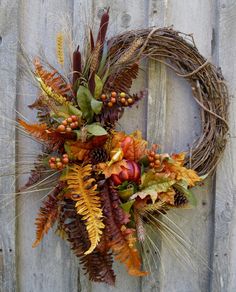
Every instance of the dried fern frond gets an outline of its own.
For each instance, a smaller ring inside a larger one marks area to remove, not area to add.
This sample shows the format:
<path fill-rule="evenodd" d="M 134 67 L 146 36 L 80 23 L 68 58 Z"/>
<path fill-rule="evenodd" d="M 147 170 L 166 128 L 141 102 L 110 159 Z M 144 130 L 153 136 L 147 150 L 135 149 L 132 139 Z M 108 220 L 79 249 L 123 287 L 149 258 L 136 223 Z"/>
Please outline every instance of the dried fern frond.
<path fill-rule="evenodd" d="M 118 206 L 120 205 L 114 207 L 114 203 L 118 202 L 119 198 L 117 198 L 118 194 L 113 188 L 113 186 L 105 183 L 102 188 L 101 192 L 100 192 L 104 208 L 104 220 L 106 228 L 105 231 L 106 236 L 109 238 L 111 248 L 114 254 L 116 259 L 125 265 L 129 274 L 135 276 L 143 276 L 147 274 L 141 270 L 141 260 L 138 252 L 134 245 L 136 240 L 132 234 L 131 230 L 126 229 L 123 223 L 127 223 L 127 217 L 124 216 L 124 211 Z"/>
<path fill-rule="evenodd" d="M 42 90 L 46 96 L 46 97 L 51 98 L 57 102 L 62 105 L 67 103 L 70 98 L 72 92 L 71 87 L 72 89 L 71 84 L 67 84 L 57 70 L 53 70 L 52 72 L 48 72 L 48 71 L 44 69 L 39 60 L 40 59 L 35 59 L 34 63 L 35 67 L 35 72 L 36 78 L 40 85 Z"/>
<path fill-rule="evenodd" d="M 110 91 L 124 92 L 128 92 L 132 85 L 133 80 L 134 80 L 138 77 L 139 67 L 138 63 L 135 63 L 127 67 L 123 68 L 115 74 L 113 74 L 109 77 L 107 81 L 104 85 L 104 91 L 107 92 L 105 91 L 112 92 Z"/>
<path fill-rule="evenodd" d="M 36 247 L 40 243 L 43 238 L 44 234 L 46 234 L 56 221 L 58 217 L 59 210 L 58 209 L 58 196 L 62 190 L 63 188 L 63 183 L 59 183 L 51 193 L 47 197 L 44 201 L 42 206 L 41 206 L 37 217 L 35 222 L 36 228 L 36 238 L 32 246 L 32 247 Z"/>
<path fill-rule="evenodd" d="M 62 32 L 59 32 L 56 37 L 56 53 L 58 62 L 62 67 L 64 64 L 64 37 Z"/>
<path fill-rule="evenodd" d="M 85 256 L 85 252 L 89 247 L 90 243 L 85 225 L 81 219 L 80 215 L 77 214 L 75 208 L 75 202 L 71 200 L 65 200 L 62 206 L 60 217 L 60 221 L 67 235 L 67 239 L 70 243 L 71 247 L 74 252 L 80 259 L 81 264 L 83 264 L 85 270 L 88 275 L 90 280 L 97 282 L 104 282 L 110 285 L 114 285 L 115 281 L 115 275 L 112 266 L 113 262 L 112 255 L 108 252 L 107 248 L 101 248 L 99 242 L 99 246 L 91 253 Z"/>
<path fill-rule="evenodd" d="M 102 234 L 102 230 L 104 227 L 102 220 L 103 215 L 102 214 L 100 198 L 97 191 L 97 186 L 95 183 L 95 179 L 91 177 L 92 165 L 80 166 L 74 164 L 69 170 L 67 175 L 65 179 L 68 185 L 68 189 L 71 193 L 71 197 L 76 203 L 75 207 L 76 207 L 77 212 L 85 222 L 86 227 L 88 232 L 89 239 L 91 243 L 90 248 L 84 254 L 90 254 L 96 247 L 99 241 Z"/>

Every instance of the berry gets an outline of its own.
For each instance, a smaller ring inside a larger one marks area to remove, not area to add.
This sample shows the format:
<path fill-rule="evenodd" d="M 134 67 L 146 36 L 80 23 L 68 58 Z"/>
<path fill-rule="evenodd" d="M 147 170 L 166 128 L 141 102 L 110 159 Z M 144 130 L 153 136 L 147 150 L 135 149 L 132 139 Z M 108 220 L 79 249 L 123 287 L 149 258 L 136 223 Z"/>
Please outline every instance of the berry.
<path fill-rule="evenodd" d="M 160 155 L 159 154 L 155 154 L 155 159 L 157 159 L 155 160 L 160 159 Z"/>
<path fill-rule="evenodd" d="M 70 116 L 68 119 L 67 117 L 67 121 L 68 123 L 72 123 L 72 118 Z"/>
<path fill-rule="evenodd" d="M 79 124 L 77 120 L 76 122 L 74 122 L 76 128 L 77 128 Z"/>
<path fill-rule="evenodd" d="M 152 168 L 156 165 L 153 163 L 154 162 L 150 163 L 150 167 Z"/>
<path fill-rule="evenodd" d="M 51 169 L 55 169 L 56 168 L 56 164 L 55 163 L 51 163 L 49 164 Z"/>
<path fill-rule="evenodd" d="M 111 97 L 110 101 L 113 103 L 116 103 L 116 98 L 115 97 Z"/>
<path fill-rule="evenodd" d="M 122 98 L 126 97 L 126 93 L 122 92 L 120 94 L 121 99 Z"/>
<path fill-rule="evenodd" d="M 126 103 L 126 99 L 123 97 L 124 98 L 120 98 L 122 99 L 120 100 L 122 104 L 125 104 Z"/>
<path fill-rule="evenodd" d="M 72 122 L 70 125 L 70 126 L 72 129 L 76 128 L 75 123 Z"/>
<path fill-rule="evenodd" d="M 56 160 L 56 158 L 55 157 L 51 157 L 50 160 L 51 162 L 55 162 Z"/>
<path fill-rule="evenodd" d="M 153 162 L 154 161 L 154 157 L 151 156 L 147 158 L 150 160 L 148 161 Z"/>
<path fill-rule="evenodd" d="M 112 102 L 108 102 L 108 107 L 112 107 L 113 105 L 113 103 Z"/>
<path fill-rule="evenodd" d="M 66 158 L 68 157 L 68 154 L 62 154 L 64 155 L 61 157 Z"/>
<path fill-rule="evenodd" d="M 67 127 L 66 130 L 67 133 L 69 133 L 73 130 L 69 127 Z"/>
<path fill-rule="evenodd" d="M 133 103 L 133 99 L 132 98 L 128 98 L 128 100 L 127 100 L 129 104 L 132 104 Z"/>
<path fill-rule="evenodd" d="M 63 167 L 63 164 L 61 162 L 57 162 L 56 165 L 58 169 L 59 167 L 59 169 Z"/>
<path fill-rule="evenodd" d="M 60 158 L 56 158 L 56 162 L 60 162 Z"/>
<path fill-rule="evenodd" d="M 101 98 L 104 102 L 106 99 L 106 95 L 104 94 L 102 94 Z"/>
<path fill-rule="evenodd" d="M 57 129 L 58 129 L 59 132 L 64 132 L 66 128 L 65 127 L 64 125 L 59 125 Z"/>
<path fill-rule="evenodd" d="M 77 121 L 78 119 L 79 118 L 75 115 L 72 115 L 71 118 L 73 122 Z"/>
<path fill-rule="evenodd" d="M 153 151 L 151 151 L 150 154 L 151 157 L 155 157 L 155 152 Z"/>
<path fill-rule="evenodd" d="M 117 93 L 116 92 L 112 92 L 111 95 L 112 97 L 116 97 L 117 95 Z"/>
<path fill-rule="evenodd" d="M 62 163 L 64 164 L 68 164 L 69 160 L 66 156 L 65 158 L 62 159 Z"/>
<path fill-rule="evenodd" d="M 63 120 L 62 125 L 67 126 L 67 121 L 65 120 Z"/>

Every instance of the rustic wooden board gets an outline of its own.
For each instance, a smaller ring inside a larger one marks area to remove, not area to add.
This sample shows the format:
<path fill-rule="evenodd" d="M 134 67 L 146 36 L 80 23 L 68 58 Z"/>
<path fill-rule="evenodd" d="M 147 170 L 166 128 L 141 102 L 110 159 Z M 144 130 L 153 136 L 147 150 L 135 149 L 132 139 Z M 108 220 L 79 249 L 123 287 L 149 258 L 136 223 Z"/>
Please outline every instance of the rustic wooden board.
<path fill-rule="evenodd" d="M 77 259 L 73 256 L 67 243 L 61 240 L 51 231 L 37 248 L 33 249 L 31 245 L 34 241 L 35 231 L 34 219 L 37 214 L 39 208 L 45 192 L 35 193 L 22 197 L 18 204 L 18 224 L 17 235 L 18 257 L 17 267 L 18 269 L 18 291 L 32 291 L 36 292 L 41 291 L 78 291 L 80 286 L 79 267 Z M 72 1 L 38 1 L 29 0 L 20 2 L 19 11 L 20 18 L 19 25 L 19 39 L 26 52 L 32 57 L 43 54 L 42 48 L 49 62 L 55 65 L 55 41 L 56 33 L 61 30 L 61 23 L 66 15 L 71 18 L 73 10 Z M 37 95 L 37 90 L 22 77 L 18 85 L 20 94 L 18 108 L 21 113 L 31 119 L 35 119 L 35 113 L 28 109 L 27 105 L 31 103 Z M 22 155 L 25 153 L 36 153 L 41 149 L 38 145 L 27 138 L 21 137 L 18 152 Z M 19 181 L 19 186 L 24 184 L 26 176 Z"/>
<path fill-rule="evenodd" d="M 236 43 L 236 3 L 232 0 L 218 1 L 218 29 L 216 37 L 216 43 L 219 48 L 218 53 L 216 57 L 229 86 L 231 96 L 230 101 L 230 115 L 229 119 L 230 125 L 230 134 L 228 146 L 222 161 L 217 171 L 216 182 L 214 229 L 213 266 L 214 271 L 211 288 L 211 291 L 236 291 L 236 249 L 235 245 L 236 237 L 235 227 L 236 223 L 236 214 L 235 210 L 236 196 L 236 190 L 235 186 L 236 176 L 236 172 L 235 168 L 236 162 L 236 140 L 235 142 L 236 134 L 235 128 L 236 122 L 235 118 L 236 106 L 235 100 L 236 92 L 235 49 Z"/>
<path fill-rule="evenodd" d="M 7 292 L 15 291 L 16 287 L 16 270 L 15 266 L 16 262 L 15 253 L 15 199 L 15 168 L 14 164 L 15 160 L 15 124 L 10 121 L 15 119 L 16 84 L 17 66 L 17 12 L 18 0 L 11 3 L 7 1 L 0 1 L 0 74 L 1 78 L 0 89 L 0 126 L 1 130 L 0 141 L 0 146 L 1 150 L 0 157 L 1 164 L 0 175 L 0 220 L 1 224 L 0 229 L 0 291 Z M 7 177 L 3 176 L 5 173 L 12 174 Z"/>

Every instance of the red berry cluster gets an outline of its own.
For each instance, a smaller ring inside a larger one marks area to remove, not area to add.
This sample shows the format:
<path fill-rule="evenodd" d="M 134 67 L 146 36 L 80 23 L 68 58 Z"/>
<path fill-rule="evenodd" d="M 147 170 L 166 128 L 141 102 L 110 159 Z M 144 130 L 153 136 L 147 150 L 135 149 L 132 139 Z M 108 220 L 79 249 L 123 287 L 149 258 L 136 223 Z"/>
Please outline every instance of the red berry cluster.
<path fill-rule="evenodd" d="M 161 158 L 160 154 L 157 154 L 156 151 L 157 147 L 158 146 L 154 145 L 151 150 L 148 150 L 147 153 L 150 168 L 156 169 L 160 167 L 161 165 Z"/>
<path fill-rule="evenodd" d="M 69 133 L 74 129 L 78 128 L 79 124 L 78 120 L 79 120 L 77 116 L 75 115 L 73 115 L 68 118 L 62 121 L 62 125 L 61 123 L 57 128 L 58 131 L 61 132 L 65 132 Z"/>
<path fill-rule="evenodd" d="M 68 154 L 63 154 L 62 159 L 58 157 L 51 157 L 49 160 L 49 165 L 51 169 L 56 169 L 60 170 L 64 168 L 69 162 Z"/>
<path fill-rule="evenodd" d="M 116 104 L 118 104 L 124 106 L 128 106 L 133 104 L 134 102 L 133 98 L 132 98 L 125 93 L 123 92 L 119 93 L 119 94 L 115 92 L 112 92 L 110 96 L 105 95 L 107 94 L 102 94 L 101 98 L 104 104 L 111 108 L 112 107 Z"/>

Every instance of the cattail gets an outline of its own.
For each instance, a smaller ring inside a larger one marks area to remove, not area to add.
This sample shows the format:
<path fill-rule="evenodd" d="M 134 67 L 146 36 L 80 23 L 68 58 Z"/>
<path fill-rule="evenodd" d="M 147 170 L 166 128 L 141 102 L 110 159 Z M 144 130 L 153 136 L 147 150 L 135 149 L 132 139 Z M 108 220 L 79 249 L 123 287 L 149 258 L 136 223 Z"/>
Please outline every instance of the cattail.
<path fill-rule="evenodd" d="M 78 46 L 76 51 L 74 51 L 73 56 L 73 84 L 75 84 L 76 80 L 79 78 L 82 71 L 81 56 L 81 54 L 79 50 L 79 46 Z"/>
<path fill-rule="evenodd" d="M 131 45 L 126 51 L 117 61 L 115 65 L 120 65 L 124 63 L 125 63 L 131 59 L 137 49 L 143 44 L 143 39 L 141 38 L 137 38 L 139 39 L 134 40 Z"/>
<path fill-rule="evenodd" d="M 98 31 L 97 43 L 99 42 L 103 45 L 106 35 L 108 25 L 109 21 L 109 7 L 106 12 L 104 12 L 101 18 L 99 32 Z"/>
<path fill-rule="evenodd" d="M 58 62 L 62 67 L 64 64 L 64 37 L 62 33 L 60 31 L 57 35 L 56 40 L 56 53 Z"/>
<path fill-rule="evenodd" d="M 91 61 L 90 72 L 95 72 L 97 69 L 98 65 L 99 57 L 101 46 L 101 45 L 100 41 L 98 41 L 93 51 Z"/>

